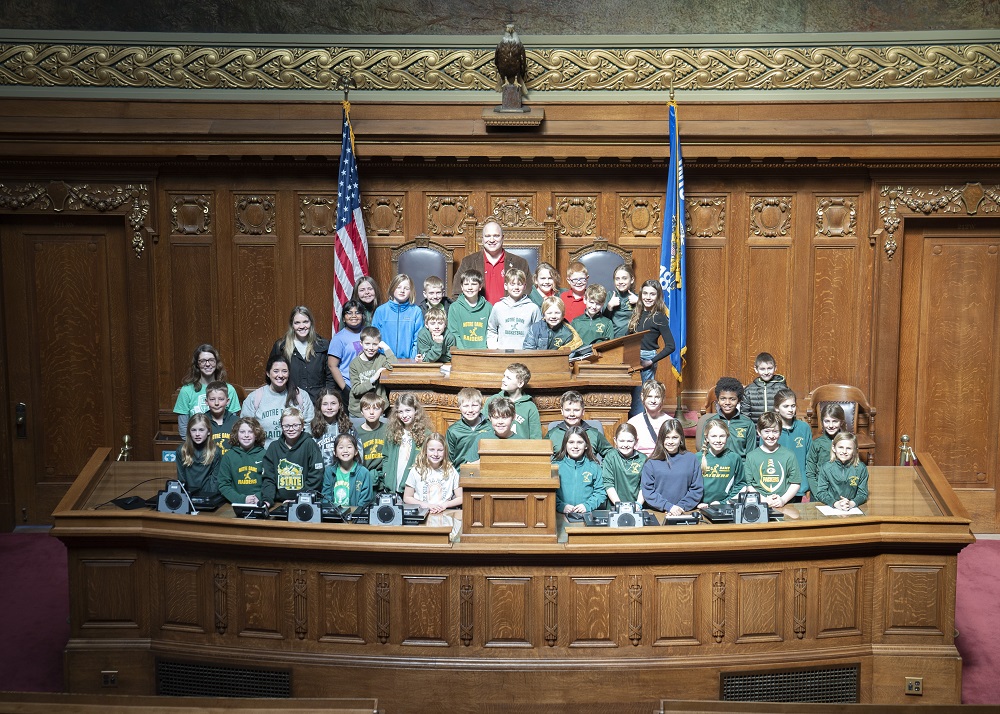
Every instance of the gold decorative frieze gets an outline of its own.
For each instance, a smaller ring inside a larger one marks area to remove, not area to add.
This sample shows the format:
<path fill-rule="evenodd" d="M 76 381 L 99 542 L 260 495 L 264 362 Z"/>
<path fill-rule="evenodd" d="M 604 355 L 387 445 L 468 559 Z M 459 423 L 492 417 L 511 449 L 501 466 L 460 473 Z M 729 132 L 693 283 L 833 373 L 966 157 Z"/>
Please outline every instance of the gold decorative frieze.
<path fill-rule="evenodd" d="M 958 186 L 927 186 L 909 187 L 883 185 L 880 190 L 881 200 L 878 205 L 886 236 L 883 246 L 887 259 L 891 261 L 898 247 L 895 236 L 905 215 L 930 215 L 934 213 L 976 215 L 996 214 L 1000 209 L 1000 184 L 985 186 L 977 182 Z"/>
<path fill-rule="evenodd" d="M 369 195 L 363 195 L 362 202 L 362 209 L 364 217 L 366 232 L 370 235 L 380 236 L 403 235 L 404 193 L 393 193 L 391 194 Z"/>
<path fill-rule="evenodd" d="M 275 195 L 235 195 L 235 214 L 237 229 L 240 234 L 253 235 L 273 234 L 275 226 Z"/>
<path fill-rule="evenodd" d="M 89 87 L 282 90 L 335 90 L 342 79 L 351 78 L 359 90 L 408 91 L 417 90 L 494 91 L 497 85 L 493 43 L 484 39 L 482 48 L 254 47 L 250 46 L 66 44 L 40 42 L 0 44 L 0 86 Z M 950 43 L 760 47 L 570 48 L 527 50 L 528 89 L 540 91 L 606 91 L 667 90 L 672 84 L 675 90 L 820 90 L 987 87 L 1000 86 L 1000 43 Z"/>
<path fill-rule="evenodd" d="M 792 196 L 782 197 L 751 197 L 750 216 L 751 235 L 759 237 L 772 238 L 788 236 L 791 226 Z"/>
<path fill-rule="evenodd" d="M 577 237 L 592 236 L 596 229 L 598 203 L 596 194 L 585 196 L 555 196 L 555 212 L 558 222 L 558 233 L 563 236 Z"/>
<path fill-rule="evenodd" d="M 34 182 L 22 182 L 0 183 L 0 211 L 22 211 L 30 213 L 73 211 L 123 215 L 131 232 L 132 248 L 137 258 L 141 257 L 146 245 L 146 239 L 156 235 L 149 226 L 150 202 L 149 187 L 144 184 L 122 184 L 69 183 L 56 180 L 48 183 Z"/>
<path fill-rule="evenodd" d="M 818 197 L 817 201 L 816 216 L 816 233 L 828 237 L 856 236 L 857 202 L 856 197 Z"/>
<path fill-rule="evenodd" d="M 726 206 L 726 196 L 713 196 L 695 197 L 687 196 L 686 203 L 687 230 L 689 236 L 705 237 L 707 238 L 725 235 Z"/>
<path fill-rule="evenodd" d="M 211 194 L 200 194 L 198 195 L 171 195 L 171 232 L 175 235 L 201 235 L 207 233 L 211 226 Z"/>
<path fill-rule="evenodd" d="M 646 237 L 652 235 L 659 236 L 662 232 L 661 201 L 663 197 L 659 195 L 641 195 L 619 194 L 619 205 L 621 220 L 619 231 L 619 237 Z"/>

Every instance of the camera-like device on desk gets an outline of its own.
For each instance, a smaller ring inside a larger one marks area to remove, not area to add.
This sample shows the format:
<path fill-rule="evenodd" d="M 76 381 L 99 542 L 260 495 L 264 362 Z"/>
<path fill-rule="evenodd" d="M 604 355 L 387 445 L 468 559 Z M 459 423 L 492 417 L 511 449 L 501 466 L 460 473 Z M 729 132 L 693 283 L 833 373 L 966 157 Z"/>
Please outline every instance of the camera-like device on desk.
<path fill-rule="evenodd" d="M 733 515 L 734 523 L 767 523 L 769 512 L 768 507 L 762 500 L 760 494 L 754 491 L 747 491 L 739 494 L 736 499 L 733 510 Z"/>
<path fill-rule="evenodd" d="M 189 514 L 192 510 L 192 505 L 191 500 L 180 481 L 176 480 L 171 480 L 166 482 L 165 490 L 160 492 L 158 496 L 157 511 L 163 513 L 170 513 Z"/>
<path fill-rule="evenodd" d="M 403 525 L 403 509 L 401 500 L 397 494 L 388 493 L 378 495 L 369 512 L 369 524 L 383 526 L 399 526 Z"/>
<path fill-rule="evenodd" d="M 644 526 L 644 520 L 642 511 L 637 503 L 621 501 L 613 506 L 609 513 L 609 520 L 608 525 L 613 528 L 635 528 Z"/>
<path fill-rule="evenodd" d="M 321 509 L 318 496 L 312 492 L 304 491 L 297 494 L 296 501 L 288 508 L 288 521 L 300 523 L 321 523 Z"/>

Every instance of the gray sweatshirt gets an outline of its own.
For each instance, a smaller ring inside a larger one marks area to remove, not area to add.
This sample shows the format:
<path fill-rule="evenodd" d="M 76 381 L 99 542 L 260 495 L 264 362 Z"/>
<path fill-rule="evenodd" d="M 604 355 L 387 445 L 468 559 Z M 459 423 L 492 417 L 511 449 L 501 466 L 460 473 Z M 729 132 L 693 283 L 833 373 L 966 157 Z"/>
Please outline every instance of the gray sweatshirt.
<path fill-rule="evenodd" d="M 510 296 L 506 296 L 493 306 L 487 326 L 487 349 L 522 349 L 528 330 L 532 324 L 541 320 L 541 314 L 537 305 L 526 296 L 515 302 Z"/>

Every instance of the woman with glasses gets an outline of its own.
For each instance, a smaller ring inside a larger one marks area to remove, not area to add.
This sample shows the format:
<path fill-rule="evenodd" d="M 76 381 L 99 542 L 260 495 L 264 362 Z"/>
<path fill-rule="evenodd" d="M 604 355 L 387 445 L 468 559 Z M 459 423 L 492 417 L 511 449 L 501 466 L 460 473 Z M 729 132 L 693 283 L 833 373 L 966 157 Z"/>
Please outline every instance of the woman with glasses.
<path fill-rule="evenodd" d="M 262 496 L 265 505 L 269 507 L 277 502 L 294 500 L 300 491 L 312 491 L 318 494 L 322 492 L 324 468 L 322 455 L 315 441 L 305 430 L 305 420 L 301 411 L 293 406 L 282 410 L 280 421 L 281 437 L 268 446 L 263 459 Z"/>
<path fill-rule="evenodd" d="M 228 375 L 217 351 L 211 344 L 200 344 L 194 351 L 189 374 L 184 378 L 173 410 L 178 416 L 178 430 L 182 439 L 186 437 L 188 421 L 191 415 L 208 412 L 206 387 L 210 382 L 219 381 L 227 383 L 227 388 L 229 399 L 228 412 L 236 412 L 240 411 L 240 402 L 233 385 L 228 384 Z"/>

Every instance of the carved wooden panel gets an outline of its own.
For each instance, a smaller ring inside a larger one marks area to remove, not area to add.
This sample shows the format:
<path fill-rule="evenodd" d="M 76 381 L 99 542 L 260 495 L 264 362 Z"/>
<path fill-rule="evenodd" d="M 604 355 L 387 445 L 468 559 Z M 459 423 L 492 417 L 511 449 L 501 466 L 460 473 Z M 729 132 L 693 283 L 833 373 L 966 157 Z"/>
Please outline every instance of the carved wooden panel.
<path fill-rule="evenodd" d="M 689 354 L 699 354 L 699 359 L 688 360 L 683 378 L 693 385 L 704 385 L 711 389 L 719 377 L 727 373 L 726 364 L 727 347 L 731 339 L 731 323 L 729 319 L 729 297 L 724 286 L 729 285 L 729 269 L 724 239 L 689 238 L 687 243 L 688 335 Z"/>
<path fill-rule="evenodd" d="M 404 217 L 405 193 L 397 193 L 381 192 L 377 195 L 363 194 L 362 199 L 362 209 L 365 223 L 366 233 L 370 236 L 404 236 Z"/>
<path fill-rule="evenodd" d="M 427 210 L 427 224 L 424 232 L 436 236 L 451 236 L 464 234 L 465 229 L 463 224 L 469 205 L 469 194 L 440 195 L 432 194 L 426 194 Z"/>
<path fill-rule="evenodd" d="M 618 647 L 617 622 L 622 603 L 619 590 L 616 586 L 616 576 L 607 577 L 573 577 L 569 578 L 570 588 L 569 624 L 570 630 L 570 647 Z"/>
<path fill-rule="evenodd" d="M 326 236 L 336 232 L 337 198 L 335 194 L 321 194 L 299 193 L 297 197 L 299 208 L 299 230 L 301 234 L 316 236 Z"/>
<path fill-rule="evenodd" d="M 781 245 L 777 239 L 751 239 L 768 241 L 750 244 L 747 275 L 743 286 L 746 291 L 744 297 L 747 314 L 745 329 L 745 340 L 741 346 L 744 351 L 740 364 L 751 365 L 756 354 L 762 351 L 770 352 L 776 359 L 779 370 L 786 370 L 791 351 L 792 333 L 789 323 L 793 294 L 794 276 L 791 245 Z"/>
<path fill-rule="evenodd" d="M 848 344 L 853 344 L 857 336 L 859 294 L 856 283 L 860 247 L 856 245 L 831 245 L 817 241 L 813 249 L 814 262 L 811 307 L 812 340 L 809 355 L 809 385 L 851 383 L 858 357 L 856 351 L 846 348 Z"/>
<path fill-rule="evenodd" d="M 82 559 L 79 566 L 80 580 L 83 598 L 80 622 L 81 629 L 106 628 L 115 629 L 140 627 L 140 617 L 138 609 L 139 595 L 137 591 L 139 584 L 138 565 L 136 560 L 128 558 Z"/>
<path fill-rule="evenodd" d="M 287 621 L 288 615 L 282 595 L 281 580 L 282 571 L 275 569 L 240 567 L 238 571 L 238 581 L 235 594 L 239 636 L 256 638 L 283 639 L 283 623 Z"/>
<path fill-rule="evenodd" d="M 996 332 L 1000 310 L 1000 243 L 994 238 L 965 239 L 956 238 L 924 238 L 919 311 L 920 315 L 919 334 L 947 349 L 930 349 L 930 342 L 923 342 L 917 356 L 915 420 L 915 444 L 931 453 L 952 485 L 993 489 L 996 483 L 995 465 L 997 442 L 995 431 L 1000 391 L 995 379 L 1000 355 L 996 348 Z M 961 418 L 956 418 L 953 410 L 941 407 L 948 404 L 961 404 Z"/>
<path fill-rule="evenodd" d="M 738 597 L 736 632 L 736 643 L 744 643 L 782 641 L 785 621 L 784 595 L 782 591 L 782 572 L 740 573 L 737 580 L 738 588 Z"/>
<path fill-rule="evenodd" d="M 203 612 L 206 601 L 203 595 L 204 590 L 202 586 L 207 567 L 204 563 L 161 560 L 159 564 L 161 607 L 161 629 L 202 633 L 206 631 L 203 622 Z"/>
<path fill-rule="evenodd" d="M 713 574 L 712 579 L 712 604 L 711 623 L 713 640 L 717 644 L 721 643 L 725 638 L 726 628 L 726 590 L 727 582 L 725 573 L 719 572 Z"/>
<path fill-rule="evenodd" d="M 523 194 L 515 195 L 490 193 L 488 197 L 489 215 L 486 219 L 493 219 L 499 222 L 505 228 L 532 225 L 538 220 L 538 215 L 535 210 L 535 198 L 533 194 Z"/>
<path fill-rule="evenodd" d="M 597 217 L 599 203 L 597 194 L 590 195 L 554 195 L 555 213 L 558 224 L 558 234 L 562 236 L 575 237 L 594 236 L 597 223 Z"/>
<path fill-rule="evenodd" d="M 792 206 L 793 198 L 789 196 L 750 196 L 750 231 L 752 236 L 768 238 L 788 237 L 791 229 L 792 221 Z"/>
<path fill-rule="evenodd" d="M 664 198 L 662 194 L 640 194 L 618 193 L 619 216 L 620 214 L 618 237 L 627 237 L 644 238 L 650 236 L 658 236 L 662 234 L 663 222 L 661 205 Z"/>
<path fill-rule="evenodd" d="M 845 197 L 816 197 L 816 233 L 828 237 L 855 236 L 857 224 L 857 199 L 854 195 Z"/>
<path fill-rule="evenodd" d="M 698 196 L 686 195 L 686 207 L 687 233 L 689 237 L 720 237 L 726 235 L 726 218 L 727 196 Z"/>
<path fill-rule="evenodd" d="M 301 304 L 309 307 L 313 314 L 316 330 L 319 335 L 329 339 L 332 327 L 332 299 L 334 274 L 332 268 L 335 258 L 335 249 L 333 243 L 336 239 L 334 235 L 326 238 L 300 237 L 297 248 L 297 264 L 299 268 L 296 272 L 296 294 Z M 275 332 L 275 339 L 281 333 Z"/>
<path fill-rule="evenodd" d="M 276 216 L 275 194 L 234 194 L 235 211 L 234 215 L 237 232 L 241 234 L 256 236 L 274 233 Z"/>
<path fill-rule="evenodd" d="M 529 524 L 533 525 L 529 519 L 531 515 L 531 494 L 492 494 L 492 525 L 498 527 L 528 527 Z"/>
<path fill-rule="evenodd" d="M 364 644 L 367 623 L 366 608 L 366 595 L 364 589 L 365 578 L 362 574 L 319 572 L 319 597 L 320 627 L 319 641 Z"/>
<path fill-rule="evenodd" d="M 182 194 L 170 192 L 168 196 L 171 218 L 171 233 L 175 235 L 201 235 L 212 232 L 212 193 Z"/>
<path fill-rule="evenodd" d="M 863 621 L 862 599 L 863 591 L 862 569 L 858 565 L 833 568 L 818 568 L 816 581 L 817 601 L 817 638 L 860 636 L 862 632 L 861 626 Z"/>
<path fill-rule="evenodd" d="M 229 624 L 229 567 L 222 564 L 216 564 L 214 573 L 213 584 L 214 621 L 217 634 L 225 634 Z"/>
<path fill-rule="evenodd" d="M 533 597 L 534 579 L 530 577 L 498 577 L 486 576 L 485 581 L 485 608 L 484 647 L 534 647 L 535 625 L 533 619 L 535 601 Z"/>
<path fill-rule="evenodd" d="M 653 644 L 658 646 L 671 645 L 697 645 L 702 643 L 698 635 L 702 622 L 701 605 L 697 592 L 699 575 L 679 575 L 677 576 L 658 576 L 655 581 L 654 604 L 657 620 Z"/>
<path fill-rule="evenodd" d="M 175 381 L 179 387 L 181 377 L 187 374 L 190 368 L 193 348 L 204 343 L 215 344 L 219 337 L 215 329 L 216 311 L 212 309 L 214 296 L 212 287 L 216 279 L 216 269 L 213 258 L 213 247 L 207 238 L 171 237 L 169 254 L 170 306 L 171 319 L 168 326 L 172 353 L 172 371 L 175 375 Z M 222 354 L 223 363 L 228 365 L 231 355 Z"/>
<path fill-rule="evenodd" d="M 449 601 L 448 576 L 413 576 L 403 575 L 401 579 L 402 595 L 401 632 L 403 645 L 426 646 L 449 646 L 451 610 Z"/>
<path fill-rule="evenodd" d="M 921 566 L 889 565 L 888 569 L 887 600 L 885 607 L 885 633 L 897 635 L 942 635 L 945 621 L 945 587 L 943 567 Z"/>
<path fill-rule="evenodd" d="M 240 348 L 232 358 L 233 367 L 231 371 L 243 384 L 259 386 L 264 383 L 264 370 L 267 356 L 276 338 L 274 297 L 277 293 L 278 258 L 276 245 L 243 244 L 235 246 L 234 310 L 233 323 L 239 326 Z M 231 359 L 224 355 L 224 359 Z"/>

